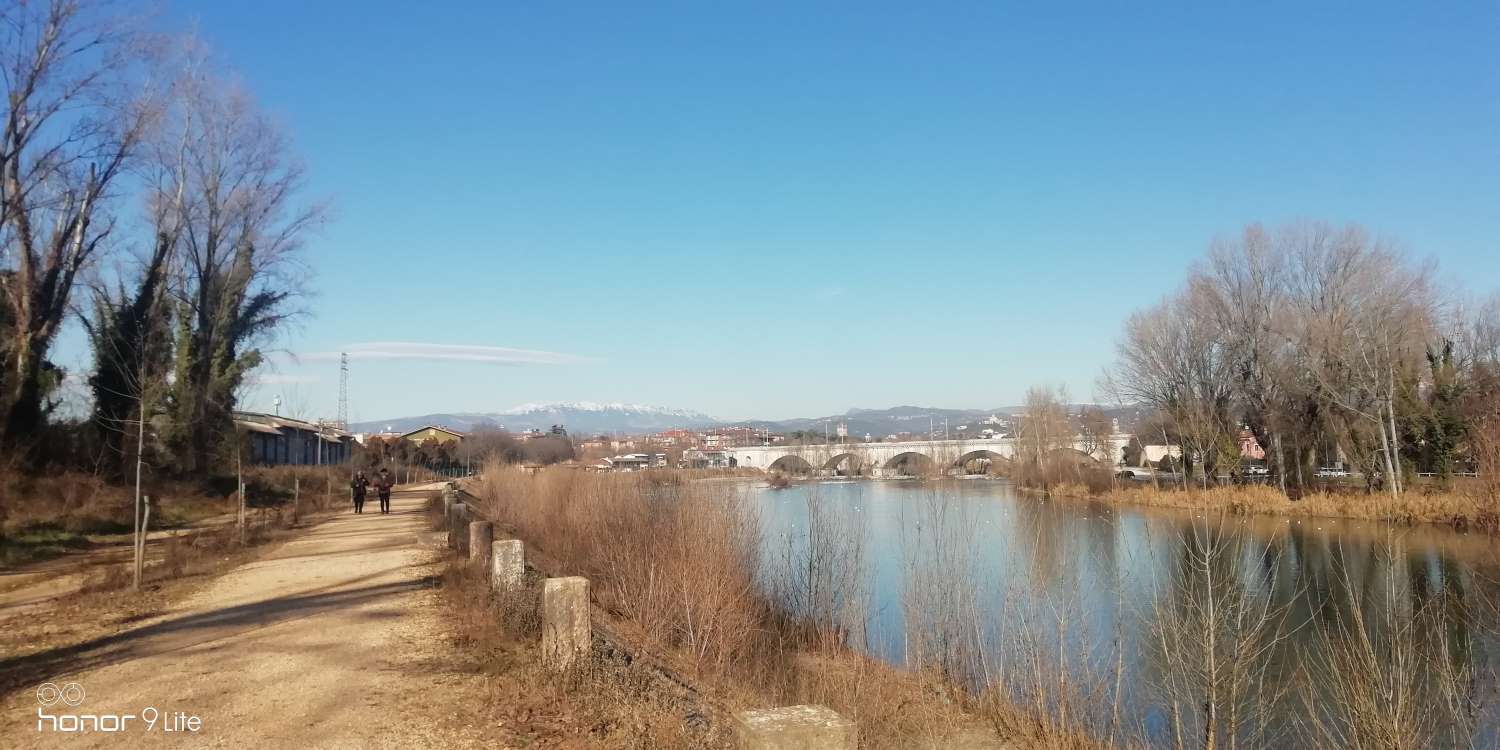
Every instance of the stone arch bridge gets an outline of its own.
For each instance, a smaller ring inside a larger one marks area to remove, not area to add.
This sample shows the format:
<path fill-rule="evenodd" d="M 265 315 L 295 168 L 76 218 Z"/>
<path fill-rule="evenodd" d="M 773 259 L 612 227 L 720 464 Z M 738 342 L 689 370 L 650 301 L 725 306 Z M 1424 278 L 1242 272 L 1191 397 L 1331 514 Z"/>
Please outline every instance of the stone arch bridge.
<path fill-rule="evenodd" d="M 1017 450 L 1016 438 L 989 438 L 965 440 L 932 440 L 804 445 L 779 444 L 733 448 L 726 451 L 738 466 L 756 468 L 770 472 L 894 476 L 923 472 L 951 473 L 984 459 L 991 463 L 1012 461 Z M 1099 446 L 1090 454 L 1090 445 L 1076 438 L 1072 448 L 1056 448 L 1053 452 L 1065 452 L 1071 457 L 1109 467 L 1119 463 L 1130 435 L 1111 435 L 1106 446 Z"/>

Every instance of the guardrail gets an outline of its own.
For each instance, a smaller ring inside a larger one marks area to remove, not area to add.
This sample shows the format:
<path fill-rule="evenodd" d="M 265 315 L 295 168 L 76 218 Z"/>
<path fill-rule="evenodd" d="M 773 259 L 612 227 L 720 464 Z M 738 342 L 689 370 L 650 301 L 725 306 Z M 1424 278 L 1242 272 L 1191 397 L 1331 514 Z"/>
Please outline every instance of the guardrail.
<path fill-rule="evenodd" d="M 628 640 L 608 626 L 604 617 L 595 618 L 587 578 L 576 576 L 551 577 L 533 561 L 532 567 L 542 574 L 542 624 L 541 647 L 544 664 L 561 672 L 595 656 L 644 667 L 682 697 L 721 717 L 730 717 L 738 746 L 750 750 L 772 750 L 780 748 L 802 748 L 806 750 L 854 750 L 858 742 L 855 724 L 823 705 L 802 705 L 734 712 L 703 694 L 662 657 Z M 484 565 L 493 591 L 500 592 L 523 587 L 527 560 L 523 540 L 496 537 L 496 519 L 485 517 L 474 502 L 477 498 L 452 481 L 442 494 L 448 546 L 471 565 Z"/>

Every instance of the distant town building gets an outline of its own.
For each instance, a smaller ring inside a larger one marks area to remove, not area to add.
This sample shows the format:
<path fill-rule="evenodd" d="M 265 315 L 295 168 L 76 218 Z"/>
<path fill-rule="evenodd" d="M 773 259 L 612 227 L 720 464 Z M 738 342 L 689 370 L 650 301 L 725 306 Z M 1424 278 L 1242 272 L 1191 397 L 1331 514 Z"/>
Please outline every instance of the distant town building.
<path fill-rule="evenodd" d="M 650 468 L 664 468 L 667 464 L 666 453 L 634 453 L 619 455 L 604 459 L 605 464 L 613 471 L 638 471 Z"/>
<path fill-rule="evenodd" d="M 433 440 L 441 444 L 456 444 L 462 441 L 468 435 L 445 427 L 433 425 L 428 425 L 400 435 L 404 439 L 419 445 L 429 440 Z"/>
<path fill-rule="evenodd" d="M 1144 445 L 1142 448 L 1142 458 L 1146 461 L 1152 464 L 1158 463 L 1164 458 L 1169 456 L 1176 460 L 1180 460 L 1182 456 L 1182 450 L 1181 446 L 1175 445 Z"/>
<path fill-rule="evenodd" d="M 651 436 L 651 440 L 661 445 L 668 446 L 679 446 L 690 447 L 699 445 L 699 437 L 697 433 L 686 429 L 673 429 L 659 432 Z"/>
<path fill-rule="evenodd" d="M 349 460 L 355 440 L 354 435 L 327 424 L 253 412 L 234 412 L 233 419 L 236 429 L 247 437 L 248 449 L 247 460 L 256 465 L 315 465 L 342 464 Z"/>
<path fill-rule="evenodd" d="M 706 449 L 720 449 L 751 445 L 759 445 L 767 441 L 767 434 L 761 429 L 745 426 L 726 426 L 712 429 L 703 433 L 699 436 L 701 446 Z"/>
<path fill-rule="evenodd" d="M 712 469 L 729 468 L 734 465 L 734 461 L 725 451 L 715 450 L 707 450 L 689 449 L 684 451 L 680 463 L 680 468 L 699 469 Z"/>
<path fill-rule="evenodd" d="M 1239 446 L 1242 459 L 1260 460 L 1264 460 L 1266 455 L 1264 450 L 1252 432 L 1248 429 L 1242 429 L 1239 434 Z"/>

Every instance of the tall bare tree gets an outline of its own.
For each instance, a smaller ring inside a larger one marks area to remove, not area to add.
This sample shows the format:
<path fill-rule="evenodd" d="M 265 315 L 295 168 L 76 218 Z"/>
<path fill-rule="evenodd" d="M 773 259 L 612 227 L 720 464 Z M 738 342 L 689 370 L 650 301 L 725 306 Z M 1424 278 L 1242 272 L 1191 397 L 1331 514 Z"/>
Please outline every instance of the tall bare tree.
<path fill-rule="evenodd" d="M 0 73 L 5 89 L 5 113 L 0 140 L 0 285 L 7 328 L 3 341 L 4 368 L 0 390 L 0 439 L 10 446 L 30 439 L 42 425 L 45 398 L 58 373 L 47 361 L 48 351 L 66 317 L 79 274 L 104 248 L 116 224 L 108 209 L 113 187 L 121 179 L 158 112 L 149 81 L 143 82 L 140 63 L 147 59 L 143 40 L 118 18 L 82 0 L 51 0 L 47 2 L 6 3 L 0 10 Z"/>
<path fill-rule="evenodd" d="M 1398 386 L 1419 380 L 1426 350 L 1432 340 L 1437 304 L 1427 268 L 1413 266 L 1388 245 L 1372 240 L 1362 228 L 1353 225 L 1336 231 L 1315 224 L 1289 244 L 1289 293 L 1295 312 L 1286 334 L 1302 354 L 1301 363 L 1317 384 L 1321 397 L 1349 418 L 1347 436 L 1352 446 L 1362 443 L 1359 432 L 1373 430 L 1378 449 L 1364 451 L 1363 462 L 1367 475 L 1379 467 L 1392 497 L 1399 496 L 1401 485 L 1400 434 L 1397 429 Z"/>
<path fill-rule="evenodd" d="M 1292 353 L 1283 336 L 1278 335 L 1280 317 L 1286 316 L 1285 261 L 1273 235 L 1259 224 L 1251 224 L 1235 239 L 1220 239 L 1213 244 L 1206 260 L 1193 271 L 1188 283 L 1211 316 L 1227 348 L 1241 418 L 1260 444 L 1267 447 L 1283 491 L 1287 476 L 1283 434 L 1289 430 L 1297 391 L 1290 364 Z"/>
<path fill-rule="evenodd" d="M 184 82 L 173 105 L 170 126 L 181 149 L 173 190 L 180 192 L 179 279 L 174 286 L 177 322 L 171 425 L 167 440 L 174 450 L 180 471 L 200 471 L 208 466 L 228 433 L 235 400 L 246 375 L 262 362 L 258 346 L 270 332 L 296 312 L 293 303 L 302 290 L 303 269 L 296 256 L 307 233 L 323 219 L 322 207 L 300 201 L 303 167 L 291 157 L 287 139 L 239 87 L 201 71 L 201 66 Z"/>

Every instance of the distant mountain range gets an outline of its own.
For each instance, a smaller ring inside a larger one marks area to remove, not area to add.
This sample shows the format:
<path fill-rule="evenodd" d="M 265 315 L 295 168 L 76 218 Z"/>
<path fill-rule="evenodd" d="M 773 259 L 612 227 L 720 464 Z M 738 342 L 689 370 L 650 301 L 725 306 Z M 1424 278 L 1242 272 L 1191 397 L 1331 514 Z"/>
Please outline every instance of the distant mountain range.
<path fill-rule="evenodd" d="M 599 403 L 583 401 L 536 404 L 524 404 L 501 412 L 440 413 L 350 424 L 350 430 L 356 432 L 407 432 L 428 425 L 436 425 L 467 432 L 479 428 L 504 428 L 514 433 L 532 429 L 547 430 L 553 425 L 562 424 L 573 434 L 613 433 L 640 434 L 682 427 L 701 427 L 720 423 L 714 417 L 696 411 L 620 403 Z"/>
<path fill-rule="evenodd" d="M 900 406 L 884 409 L 852 409 L 845 413 L 821 417 L 780 420 L 723 421 L 698 411 L 619 403 L 583 402 L 525 404 L 502 412 L 439 413 L 351 424 L 350 429 L 356 432 L 406 432 L 431 424 L 467 432 L 482 427 L 502 428 L 515 432 L 533 429 L 546 430 L 556 424 L 564 425 L 573 435 L 614 434 L 642 434 L 677 428 L 699 429 L 716 426 L 746 426 L 782 433 L 800 430 L 820 432 L 826 424 L 830 434 L 840 422 L 845 423 L 851 436 L 862 437 L 867 434 L 878 437 L 901 432 L 924 433 L 930 428 L 941 431 L 946 419 L 952 435 L 960 425 L 969 425 L 970 430 L 977 432 L 979 423 L 992 416 L 1004 418 L 1022 411 L 1022 407 L 1013 406 L 990 409 L 946 409 L 911 406 Z M 1134 423 L 1138 415 L 1134 409 L 1105 409 L 1109 415 L 1120 418 L 1122 429 Z"/>

